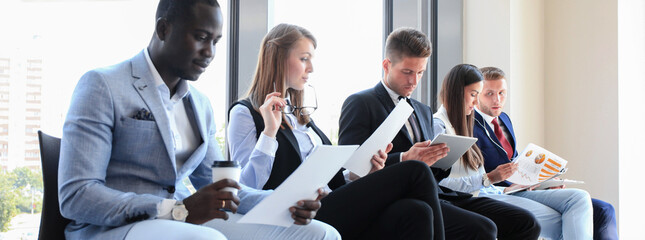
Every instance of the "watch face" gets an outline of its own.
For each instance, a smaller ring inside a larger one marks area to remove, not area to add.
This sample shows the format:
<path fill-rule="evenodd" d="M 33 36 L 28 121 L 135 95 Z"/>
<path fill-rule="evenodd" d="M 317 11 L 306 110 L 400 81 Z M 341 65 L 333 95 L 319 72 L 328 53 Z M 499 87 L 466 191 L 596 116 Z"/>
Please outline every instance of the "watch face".
<path fill-rule="evenodd" d="M 484 187 L 489 187 L 491 184 L 490 180 L 485 174 L 484 176 L 483 183 Z"/>
<path fill-rule="evenodd" d="M 188 212 L 184 205 L 177 205 L 175 206 L 174 206 L 171 213 L 174 220 L 185 221 L 186 217 L 188 216 Z"/>

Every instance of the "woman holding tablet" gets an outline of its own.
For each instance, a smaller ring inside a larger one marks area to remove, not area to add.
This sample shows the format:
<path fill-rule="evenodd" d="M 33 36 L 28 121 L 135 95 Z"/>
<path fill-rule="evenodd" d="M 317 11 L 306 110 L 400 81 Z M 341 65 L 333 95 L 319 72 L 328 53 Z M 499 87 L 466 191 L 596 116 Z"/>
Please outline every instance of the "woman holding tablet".
<path fill-rule="evenodd" d="M 532 213 L 538 221 L 541 227 L 540 236 L 549 239 L 592 239 L 591 224 L 591 203 L 588 195 L 574 189 L 569 200 L 562 202 L 571 206 L 568 212 L 561 212 L 533 200 L 516 196 L 503 194 L 504 188 L 497 187 L 493 184 L 503 181 L 512 175 L 518 169 L 514 162 L 500 165 L 493 171 L 486 173 L 483 165 L 484 159 L 477 145 L 473 145 L 458 161 L 453 164 L 451 174 L 439 183 L 440 186 L 447 187 L 457 191 L 469 192 L 475 195 L 496 199 L 513 208 Z M 478 100 L 478 96 L 483 87 L 483 75 L 475 66 L 467 64 L 461 64 L 454 67 L 445 78 L 440 95 L 440 99 L 443 104 L 433 116 L 443 126 L 446 134 L 451 134 L 472 137 L 474 125 L 474 113 Z M 576 216 L 580 218 L 573 221 L 566 221 L 569 225 L 563 225 L 566 219 L 565 216 Z"/>

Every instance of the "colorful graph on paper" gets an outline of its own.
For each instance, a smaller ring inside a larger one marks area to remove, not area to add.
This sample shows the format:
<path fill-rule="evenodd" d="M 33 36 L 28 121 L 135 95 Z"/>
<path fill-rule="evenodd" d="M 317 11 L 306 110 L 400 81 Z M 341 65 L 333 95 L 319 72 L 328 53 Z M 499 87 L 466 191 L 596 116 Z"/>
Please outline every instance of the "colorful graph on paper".
<path fill-rule="evenodd" d="M 531 143 L 512 161 L 518 163 L 518 170 L 512 176 L 507 179 L 508 181 L 522 185 L 531 185 L 536 184 L 551 178 L 557 174 L 561 174 L 567 163 L 567 161 L 545 149 L 537 145 Z"/>

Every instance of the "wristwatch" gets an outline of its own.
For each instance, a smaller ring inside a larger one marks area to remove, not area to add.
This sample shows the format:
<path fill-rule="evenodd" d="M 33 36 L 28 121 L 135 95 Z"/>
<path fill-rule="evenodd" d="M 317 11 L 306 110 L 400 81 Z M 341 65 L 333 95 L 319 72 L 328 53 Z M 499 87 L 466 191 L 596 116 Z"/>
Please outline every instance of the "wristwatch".
<path fill-rule="evenodd" d="M 171 215 L 173 219 L 173 220 L 185 222 L 186 219 L 189 213 L 182 201 L 177 201 L 173 207 L 171 211 Z"/>
<path fill-rule="evenodd" d="M 484 173 L 482 177 L 482 185 L 485 187 L 489 187 L 491 186 L 491 182 L 486 173 Z"/>

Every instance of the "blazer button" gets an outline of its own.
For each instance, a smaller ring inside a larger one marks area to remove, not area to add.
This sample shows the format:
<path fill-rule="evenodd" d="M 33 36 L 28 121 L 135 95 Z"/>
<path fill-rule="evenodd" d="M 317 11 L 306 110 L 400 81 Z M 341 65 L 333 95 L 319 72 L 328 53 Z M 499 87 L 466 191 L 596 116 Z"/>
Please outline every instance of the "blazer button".
<path fill-rule="evenodd" d="M 172 194 L 173 193 L 175 192 L 175 186 L 167 186 L 169 187 L 165 188 L 168 192 Z"/>

